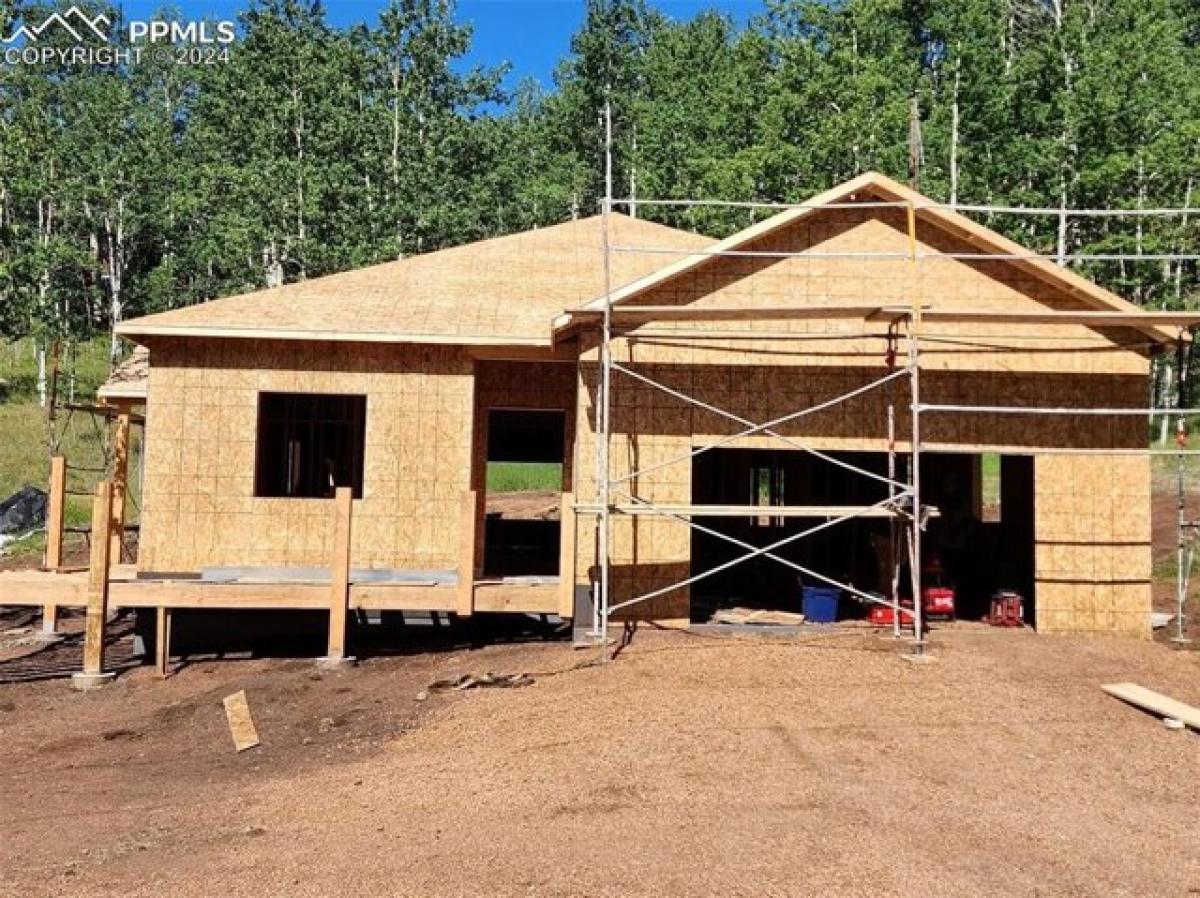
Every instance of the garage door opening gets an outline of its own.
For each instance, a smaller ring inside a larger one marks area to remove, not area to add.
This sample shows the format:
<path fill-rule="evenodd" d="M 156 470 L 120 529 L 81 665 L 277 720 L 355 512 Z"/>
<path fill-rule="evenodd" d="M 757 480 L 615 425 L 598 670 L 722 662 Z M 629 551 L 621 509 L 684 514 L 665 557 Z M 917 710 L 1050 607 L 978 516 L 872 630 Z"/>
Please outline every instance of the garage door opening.
<path fill-rule="evenodd" d="M 559 558 L 560 508 L 565 452 L 565 413 L 559 410 L 493 409 L 488 413 L 485 544 L 483 572 L 485 576 L 552 576 L 558 573 Z"/>
<path fill-rule="evenodd" d="M 926 454 L 922 460 L 922 501 L 938 509 L 925 530 L 922 561 L 925 586 L 943 585 L 956 590 L 956 616 L 974 620 L 987 615 L 991 595 L 999 589 L 1013 589 L 1025 596 L 1026 620 L 1033 620 L 1033 458 L 1026 456 L 994 456 L 992 462 L 977 454 Z M 869 506 L 886 499 L 887 485 L 800 450 L 728 450 L 713 450 L 693 459 L 692 502 L 699 505 L 752 505 L 762 507 L 761 515 L 697 518 L 701 525 L 755 547 L 764 547 L 827 520 L 825 516 L 795 517 L 771 511 L 782 506 Z M 773 551 L 776 555 L 869 593 L 889 596 L 893 577 L 887 517 L 864 517 L 842 522 Z M 693 622 L 706 622 L 720 609 L 735 607 L 801 612 L 801 587 L 828 585 L 762 555 L 699 581 L 692 586 L 691 615 Z M 691 537 L 691 572 L 693 576 L 744 555 L 747 550 L 719 537 L 693 530 Z M 827 453 L 830 457 L 883 476 L 888 472 L 886 453 Z M 844 592 L 838 616 L 849 619 L 866 617 L 869 605 Z M 911 600 L 910 573 L 906 563 L 900 573 L 900 598 Z M 907 479 L 907 459 L 899 458 L 898 479 Z"/>

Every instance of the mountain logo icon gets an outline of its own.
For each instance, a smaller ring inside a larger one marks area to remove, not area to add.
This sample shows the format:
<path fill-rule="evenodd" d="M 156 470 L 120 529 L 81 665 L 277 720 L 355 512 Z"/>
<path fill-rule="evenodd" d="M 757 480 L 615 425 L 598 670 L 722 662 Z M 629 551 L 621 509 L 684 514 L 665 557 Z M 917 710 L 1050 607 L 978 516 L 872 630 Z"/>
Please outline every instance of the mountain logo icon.
<path fill-rule="evenodd" d="M 30 43 L 37 42 L 51 27 L 58 27 L 65 30 L 77 43 L 83 43 L 86 35 L 92 35 L 105 42 L 109 40 L 107 29 L 112 25 L 107 16 L 100 14 L 93 17 L 89 16 L 78 7 L 73 5 L 64 12 L 53 12 L 38 26 L 21 25 L 12 34 L 2 40 L 6 44 L 10 44 L 23 37 Z"/>

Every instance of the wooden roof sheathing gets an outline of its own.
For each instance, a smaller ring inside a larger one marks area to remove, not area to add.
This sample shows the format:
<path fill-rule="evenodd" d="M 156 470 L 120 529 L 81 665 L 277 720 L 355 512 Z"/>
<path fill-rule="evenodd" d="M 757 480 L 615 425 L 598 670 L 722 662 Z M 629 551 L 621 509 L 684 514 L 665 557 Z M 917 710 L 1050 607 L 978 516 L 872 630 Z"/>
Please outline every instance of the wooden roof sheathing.
<path fill-rule="evenodd" d="M 729 259 L 720 254 L 737 252 L 785 230 L 808 218 L 828 213 L 829 208 L 852 202 L 879 202 L 911 205 L 921 226 L 930 226 L 971 246 L 983 257 L 990 255 L 1093 310 L 1128 315 L 1129 326 L 1160 342 L 1173 342 L 1176 336 L 1149 321 L 1137 319 L 1143 309 L 1070 270 L 1045 259 L 1033 258 L 1027 249 L 968 217 L 938 205 L 934 201 L 878 172 L 867 172 L 812 198 L 800 206 L 789 208 L 692 254 L 679 256 L 632 283 L 614 287 L 610 296 L 613 304 L 627 303 L 702 269 L 714 267 Z M 561 334 L 573 327 L 579 317 L 568 312 L 555 319 L 555 331 Z M 583 306 L 582 310 L 593 311 L 604 308 L 605 300 L 602 295 Z"/>
<path fill-rule="evenodd" d="M 136 339 L 149 336 L 192 336 L 474 345 L 552 345 L 552 320 L 566 309 L 605 294 L 602 218 L 595 216 L 355 270 L 132 319 L 116 327 L 119 334 Z M 612 240 L 686 250 L 700 249 L 713 243 L 711 238 L 614 213 L 610 219 Z M 612 254 L 612 287 L 635 282 L 663 265 L 662 255 Z"/>
<path fill-rule="evenodd" d="M 146 400 L 149 368 L 149 351 L 144 347 L 139 346 L 134 348 L 130 356 L 117 365 L 103 385 L 97 390 L 97 397 L 101 400 L 127 400 L 142 401 Z"/>

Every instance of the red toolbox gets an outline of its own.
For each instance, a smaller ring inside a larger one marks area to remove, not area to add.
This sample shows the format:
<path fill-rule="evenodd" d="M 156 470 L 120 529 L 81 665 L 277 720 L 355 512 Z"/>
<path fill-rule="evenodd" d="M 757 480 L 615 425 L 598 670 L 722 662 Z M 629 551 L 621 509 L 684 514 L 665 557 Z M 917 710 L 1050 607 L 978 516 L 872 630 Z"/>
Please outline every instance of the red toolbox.
<path fill-rule="evenodd" d="M 955 616 L 955 592 L 952 588 L 943 586 L 933 586 L 922 589 L 922 611 L 928 619 L 935 619 L 953 620 Z"/>
<path fill-rule="evenodd" d="M 1023 627 L 1023 599 L 1020 594 L 1010 590 L 1001 590 L 992 595 L 988 620 L 992 626 L 1003 627 Z"/>
<path fill-rule="evenodd" d="M 893 625 L 895 613 L 891 606 L 878 604 L 872 604 L 868 611 L 868 621 L 871 625 L 883 627 Z M 906 610 L 901 613 L 901 625 L 911 625 L 913 621 L 911 612 Z"/>

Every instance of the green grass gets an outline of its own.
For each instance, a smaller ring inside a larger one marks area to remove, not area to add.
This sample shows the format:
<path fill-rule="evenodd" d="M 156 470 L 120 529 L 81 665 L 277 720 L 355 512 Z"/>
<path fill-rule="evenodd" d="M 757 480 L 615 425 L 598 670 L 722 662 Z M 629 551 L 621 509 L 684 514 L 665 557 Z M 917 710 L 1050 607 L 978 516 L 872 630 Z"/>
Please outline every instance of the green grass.
<path fill-rule="evenodd" d="M 983 453 L 981 457 L 981 480 L 982 504 L 985 508 L 999 506 L 1000 501 L 1001 473 L 1001 456 L 997 453 Z"/>
<path fill-rule="evenodd" d="M 0 346 L 0 380 L 6 384 L 0 405 L 0 500 L 29 484 L 45 490 L 48 484 L 50 427 L 45 410 L 38 405 L 36 390 L 36 360 L 30 340 Z M 87 413 L 60 411 L 53 431 L 60 440 L 58 451 L 67 457 L 69 465 L 97 468 L 104 463 L 104 432 Z M 96 389 L 107 375 L 107 340 L 99 339 L 78 348 L 76 364 L 75 401 L 82 404 L 92 404 Z M 66 520 L 69 526 L 86 525 L 90 520 L 90 499 L 84 495 L 67 495 Z M 6 545 L 2 551 L 6 555 L 42 554 L 45 536 L 39 532 Z M 97 472 L 68 469 L 68 492 L 89 493 L 103 476 Z M 133 428 L 131 470 L 135 472 L 140 444 L 139 428 Z M 137 520 L 136 475 L 131 480 L 132 502 L 128 512 L 128 520 Z M 60 401 L 67 401 L 67 376 L 65 371 L 59 374 Z M 68 548 L 79 540 L 68 535 Z"/>
<path fill-rule="evenodd" d="M 27 339 L 0 344 L 0 403 L 9 402 L 36 401 L 37 368 L 34 341 Z M 90 401 L 99 385 L 108 377 L 108 338 L 98 338 L 75 347 L 73 361 L 75 377 L 75 399 L 80 402 Z M 59 379 L 59 395 L 64 399 L 68 397 L 70 369 L 72 365 L 72 354 L 64 345 L 61 355 Z"/>
<path fill-rule="evenodd" d="M 487 490 L 494 493 L 533 491 L 560 491 L 562 484 L 562 464 L 553 463 L 489 462 L 487 466 Z"/>

